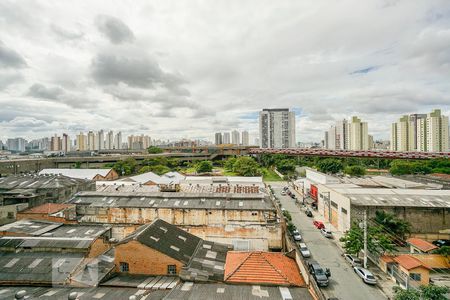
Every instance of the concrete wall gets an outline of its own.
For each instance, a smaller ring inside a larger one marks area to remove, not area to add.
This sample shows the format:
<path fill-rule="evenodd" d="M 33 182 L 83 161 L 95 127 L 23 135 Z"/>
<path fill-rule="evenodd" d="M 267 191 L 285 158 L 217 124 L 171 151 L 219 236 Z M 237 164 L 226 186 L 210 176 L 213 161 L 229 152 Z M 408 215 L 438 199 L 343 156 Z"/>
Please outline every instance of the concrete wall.
<path fill-rule="evenodd" d="M 120 273 L 120 262 L 125 262 L 129 264 L 129 270 L 128 274 L 162 275 L 167 275 L 167 265 L 176 265 L 177 275 L 183 266 L 183 263 L 153 249 L 141 244 L 137 241 L 132 240 L 126 243 L 115 246 L 115 259 L 116 271 Z"/>

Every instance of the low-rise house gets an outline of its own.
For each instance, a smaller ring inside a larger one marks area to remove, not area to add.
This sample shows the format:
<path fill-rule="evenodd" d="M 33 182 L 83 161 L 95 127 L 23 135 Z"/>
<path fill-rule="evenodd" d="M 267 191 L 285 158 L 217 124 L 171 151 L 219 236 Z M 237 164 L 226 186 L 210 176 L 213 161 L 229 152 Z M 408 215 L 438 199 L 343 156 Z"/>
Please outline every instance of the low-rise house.
<path fill-rule="evenodd" d="M 410 253 L 429 253 L 433 251 L 434 250 L 438 249 L 438 247 L 431 243 L 422 239 L 418 238 L 410 238 L 406 240 L 407 243 L 410 247 Z"/>
<path fill-rule="evenodd" d="M 263 285 L 288 286 L 305 286 L 305 282 L 301 274 L 295 259 L 281 252 L 268 252 L 256 251 L 250 252 L 230 251 L 227 255 L 225 269 L 224 281 L 228 283 L 244 284 Z"/>
<path fill-rule="evenodd" d="M 23 210 L 17 213 L 16 218 L 18 220 L 26 219 L 31 220 L 40 220 L 53 222 L 57 222 L 69 224 L 73 224 L 77 223 L 76 216 L 76 205 L 72 204 L 56 203 L 47 203 L 35 207 Z"/>
<path fill-rule="evenodd" d="M 413 256 L 409 255 L 401 255 L 393 258 L 393 260 L 398 264 L 397 273 L 395 277 L 398 283 L 402 286 L 407 287 L 412 284 L 416 287 L 423 285 L 428 285 L 429 281 L 430 275 L 429 275 L 431 268 L 427 266 L 418 259 Z"/>
<path fill-rule="evenodd" d="M 225 261 L 225 257 L 229 247 L 225 245 L 205 241 L 177 227 L 162 220 L 158 219 L 151 223 L 142 226 L 131 235 L 119 242 L 115 247 L 115 263 L 117 272 L 129 274 L 143 274 L 153 276 L 179 275 L 183 279 L 198 281 L 212 281 L 223 280 L 223 274 Z"/>
<path fill-rule="evenodd" d="M 115 180 L 119 178 L 119 176 L 115 170 L 111 168 L 107 169 L 44 169 L 38 173 L 41 175 L 61 175 L 66 176 L 72 178 L 80 179 L 84 179 L 96 181 L 105 181 Z"/>

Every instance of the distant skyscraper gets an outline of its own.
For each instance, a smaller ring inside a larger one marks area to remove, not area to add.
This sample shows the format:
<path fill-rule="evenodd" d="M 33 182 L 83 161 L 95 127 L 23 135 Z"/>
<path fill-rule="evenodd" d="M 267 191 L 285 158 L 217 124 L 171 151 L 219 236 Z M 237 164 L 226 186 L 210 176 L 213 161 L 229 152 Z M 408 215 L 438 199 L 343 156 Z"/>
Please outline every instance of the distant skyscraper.
<path fill-rule="evenodd" d="M 27 143 L 27 142 L 25 139 L 21 138 L 15 138 L 13 139 L 8 139 L 6 142 L 6 146 L 8 150 L 13 151 L 21 152 L 25 152 L 25 147 Z"/>
<path fill-rule="evenodd" d="M 62 138 L 61 141 L 61 151 L 67 152 L 71 151 L 71 140 L 69 136 L 65 133 L 64 133 Z"/>
<path fill-rule="evenodd" d="M 79 151 L 84 151 L 88 150 L 88 137 L 82 133 L 80 132 L 81 133 L 76 136 L 76 149 Z"/>
<path fill-rule="evenodd" d="M 231 139 L 230 134 L 229 132 L 225 132 L 224 134 L 223 132 L 223 144 L 231 144 Z"/>
<path fill-rule="evenodd" d="M 249 132 L 247 131 L 243 131 L 242 134 L 242 143 L 240 143 L 244 146 L 249 146 Z"/>
<path fill-rule="evenodd" d="M 284 148 L 295 147 L 296 143 L 295 138 L 295 113 L 288 110 L 290 109 L 264 109 L 260 112 L 259 119 L 259 128 L 260 148 Z"/>
<path fill-rule="evenodd" d="M 437 109 L 428 114 L 417 114 L 405 115 L 400 118 L 398 122 L 392 124 L 391 131 L 391 150 L 396 151 L 418 151 L 443 152 L 448 151 L 448 117 L 441 115 L 441 111 Z"/>
<path fill-rule="evenodd" d="M 101 130 L 95 135 L 94 148 L 94 150 L 100 150 L 104 149 L 105 145 L 104 132 L 105 131 Z"/>
<path fill-rule="evenodd" d="M 62 145 L 61 138 L 55 134 L 55 135 L 51 137 L 50 148 L 51 151 L 61 151 L 62 149 Z"/>
<path fill-rule="evenodd" d="M 349 149 L 349 127 L 348 123 L 346 119 L 336 122 L 336 125 L 331 126 L 330 129 L 325 132 L 325 137 L 323 142 L 324 144 L 324 148 L 334 150 L 345 150 Z"/>
<path fill-rule="evenodd" d="M 239 145 L 240 143 L 240 135 L 239 131 L 235 130 L 233 130 L 231 134 L 232 141 L 230 142 L 235 145 Z"/>
<path fill-rule="evenodd" d="M 96 136 L 93 131 L 89 131 L 87 135 L 87 149 L 91 151 L 96 150 L 96 146 L 95 139 L 96 141 Z"/>
<path fill-rule="evenodd" d="M 222 135 L 222 133 L 218 132 L 219 133 L 215 133 L 215 145 L 218 145 L 223 144 Z"/>
<path fill-rule="evenodd" d="M 122 134 L 123 133 L 119 132 L 115 135 L 114 140 L 114 149 L 122 149 Z"/>
<path fill-rule="evenodd" d="M 114 148 L 114 135 L 113 131 L 109 131 L 106 135 L 105 142 L 105 149 L 109 150 Z"/>
<path fill-rule="evenodd" d="M 349 150 L 369 150 L 369 143 L 368 126 L 367 122 L 363 122 L 357 117 L 354 115 L 349 123 Z"/>

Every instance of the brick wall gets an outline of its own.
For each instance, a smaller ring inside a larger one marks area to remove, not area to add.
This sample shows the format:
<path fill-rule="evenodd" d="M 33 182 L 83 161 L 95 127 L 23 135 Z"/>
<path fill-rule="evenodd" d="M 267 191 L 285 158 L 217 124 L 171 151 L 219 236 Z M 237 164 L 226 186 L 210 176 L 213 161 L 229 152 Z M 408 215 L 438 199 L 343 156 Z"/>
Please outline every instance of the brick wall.
<path fill-rule="evenodd" d="M 116 271 L 120 273 L 120 262 L 125 262 L 129 264 L 129 274 L 161 275 L 167 275 L 167 265 L 176 265 L 176 270 L 178 275 L 183 265 L 182 263 L 166 255 L 144 245 L 136 241 L 133 240 L 123 244 L 117 245 L 115 249 L 115 259 Z"/>

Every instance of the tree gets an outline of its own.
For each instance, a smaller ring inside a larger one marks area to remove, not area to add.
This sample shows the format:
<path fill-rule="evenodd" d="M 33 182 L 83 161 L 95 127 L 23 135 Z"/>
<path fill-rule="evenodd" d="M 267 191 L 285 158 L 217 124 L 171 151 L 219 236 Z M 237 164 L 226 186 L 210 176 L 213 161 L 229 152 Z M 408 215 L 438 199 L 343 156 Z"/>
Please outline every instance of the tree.
<path fill-rule="evenodd" d="M 378 224 L 382 226 L 385 230 L 391 233 L 393 237 L 403 240 L 405 239 L 406 234 L 410 233 L 411 226 L 409 222 L 398 218 L 391 214 L 384 211 L 376 211 L 374 221 Z"/>
<path fill-rule="evenodd" d="M 448 299 L 445 295 L 449 292 L 450 288 L 446 286 L 445 286 L 426 285 L 428 286 L 421 286 L 420 289 L 422 296 L 423 299 L 436 300 L 443 300 Z"/>
<path fill-rule="evenodd" d="M 142 162 L 142 165 L 149 166 L 163 165 L 166 166 L 168 165 L 168 161 L 166 157 L 156 157 L 148 159 L 147 159 Z"/>
<path fill-rule="evenodd" d="M 232 157 L 233 158 L 229 158 L 224 164 L 224 168 L 229 171 L 233 171 L 235 162 L 236 162 L 236 158 Z"/>
<path fill-rule="evenodd" d="M 211 172 L 213 167 L 211 161 L 203 160 L 205 161 L 200 161 L 196 166 L 196 171 L 199 173 Z"/>
<path fill-rule="evenodd" d="M 137 164 L 134 158 L 128 158 L 124 160 L 117 161 L 112 167 L 119 175 L 130 175 L 134 173 L 135 173 L 135 171 Z"/>
<path fill-rule="evenodd" d="M 362 176 L 366 174 L 366 169 L 362 166 L 358 165 L 354 165 L 352 166 L 348 166 L 344 169 L 344 173 L 349 175 L 352 176 Z"/>
<path fill-rule="evenodd" d="M 334 174 L 339 172 L 342 171 L 343 167 L 341 160 L 331 158 L 327 158 L 327 159 L 320 160 L 317 165 L 319 171 L 326 173 L 330 173 Z"/>
<path fill-rule="evenodd" d="M 245 156 L 236 159 L 235 163 L 233 165 L 233 171 L 237 173 L 238 175 L 243 176 L 257 176 L 261 175 L 261 173 L 259 169 L 259 165 L 253 158 Z"/>
<path fill-rule="evenodd" d="M 296 164 L 295 163 L 295 162 L 290 159 L 283 159 L 279 161 L 277 161 L 276 166 L 279 172 L 284 173 L 291 173 L 295 171 Z"/>
<path fill-rule="evenodd" d="M 393 246 L 389 236 L 383 230 L 380 226 L 368 226 L 367 231 L 367 246 L 369 252 L 382 254 L 386 252 L 391 252 L 395 250 L 395 247 Z M 349 253 L 354 254 L 358 254 L 364 247 L 364 233 L 362 228 L 360 228 L 359 224 L 355 222 L 352 225 L 350 230 L 339 240 L 344 243 L 344 249 Z"/>
<path fill-rule="evenodd" d="M 433 254 L 439 254 L 447 257 L 450 256 L 450 246 L 444 246 L 440 247 L 440 248 L 433 251 Z"/>
<path fill-rule="evenodd" d="M 410 289 L 404 290 L 399 287 L 395 287 L 394 290 L 395 293 L 394 300 L 443 300 L 447 299 L 445 295 L 449 292 L 449 287 L 443 286 L 428 285 L 424 285 L 417 289 Z"/>
<path fill-rule="evenodd" d="M 140 173 L 152 172 L 158 175 L 162 175 L 170 171 L 170 170 L 167 166 L 161 165 L 158 165 L 154 166 L 145 166 L 140 169 L 139 172 Z"/>
<path fill-rule="evenodd" d="M 163 149 L 160 148 L 155 146 L 151 146 L 147 149 L 149 154 L 156 154 L 163 153 Z"/>

